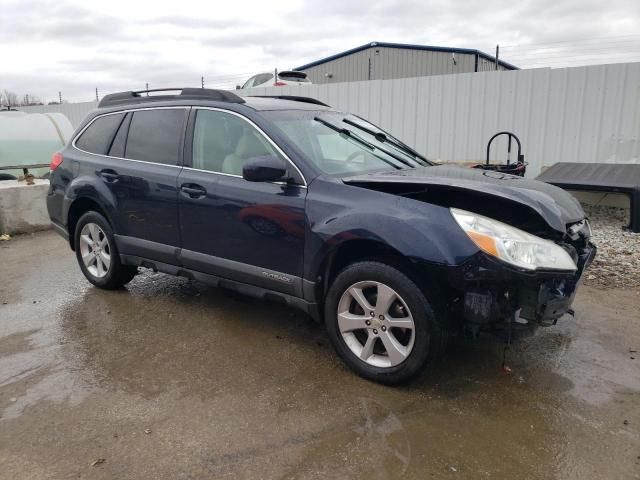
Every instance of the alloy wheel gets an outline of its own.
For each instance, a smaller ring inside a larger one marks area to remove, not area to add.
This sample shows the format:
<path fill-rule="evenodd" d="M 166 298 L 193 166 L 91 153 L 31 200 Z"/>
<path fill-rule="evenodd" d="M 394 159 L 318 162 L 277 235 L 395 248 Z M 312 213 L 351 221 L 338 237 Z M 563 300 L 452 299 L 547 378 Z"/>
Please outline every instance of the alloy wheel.
<path fill-rule="evenodd" d="M 81 230 L 79 240 L 81 257 L 84 264 L 89 273 L 97 278 L 102 278 L 108 274 L 111 264 L 111 248 L 105 232 L 95 223 L 86 223 Z"/>
<path fill-rule="evenodd" d="M 337 318 L 339 330 L 345 343 L 354 355 L 367 364 L 378 367 L 393 367 L 405 361 L 412 350 L 415 338 L 415 326 L 412 314 L 403 298 L 392 288 L 382 283 L 374 281 L 363 281 L 351 285 L 343 294 L 338 304 Z"/>

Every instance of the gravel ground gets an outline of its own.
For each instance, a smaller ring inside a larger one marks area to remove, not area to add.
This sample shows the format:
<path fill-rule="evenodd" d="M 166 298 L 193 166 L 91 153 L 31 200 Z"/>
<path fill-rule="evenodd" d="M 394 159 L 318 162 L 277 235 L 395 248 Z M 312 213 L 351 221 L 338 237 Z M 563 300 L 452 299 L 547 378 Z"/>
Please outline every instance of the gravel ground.
<path fill-rule="evenodd" d="M 585 211 L 590 220 L 593 233 L 593 242 L 598 246 L 598 252 L 595 260 L 586 273 L 585 284 L 608 288 L 635 288 L 640 287 L 640 233 L 633 233 L 624 228 L 628 224 L 629 214 L 629 209 L 600 206 L 585 206 Z"/>

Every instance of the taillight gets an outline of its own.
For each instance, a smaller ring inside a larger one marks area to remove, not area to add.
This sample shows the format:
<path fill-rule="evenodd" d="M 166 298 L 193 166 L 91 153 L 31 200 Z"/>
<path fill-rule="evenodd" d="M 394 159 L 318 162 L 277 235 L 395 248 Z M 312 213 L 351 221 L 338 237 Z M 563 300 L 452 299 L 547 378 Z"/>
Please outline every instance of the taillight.
<path fill-rule="evenodd" d="M 273 86 L 286 86 L 287 84 L 283 82 L 277 81 L 276 81 Z"/>
<path fill-rule="evenodd" d="M 63 162 L 63 155 L 59 152 L 57 152 L 53 154 L 50 164 L 50 170 L 53 171 Z"/>

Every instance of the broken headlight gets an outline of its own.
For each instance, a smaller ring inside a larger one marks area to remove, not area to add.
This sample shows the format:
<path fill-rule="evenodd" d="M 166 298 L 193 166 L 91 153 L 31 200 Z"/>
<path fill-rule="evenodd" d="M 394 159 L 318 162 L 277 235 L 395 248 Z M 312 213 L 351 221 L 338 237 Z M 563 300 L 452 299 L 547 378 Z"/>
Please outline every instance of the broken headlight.
<path fill-rule="evenodd" d="M 451 213 L 459 225 L 479 248 L 486 253 L 515 266 L 529 270 L 543 269 L 566 270 L 576 270 L 577 266 L 567 251 L 551 241 L 533 235 L 504 223 L 467 211 L 451 208 Z"/>

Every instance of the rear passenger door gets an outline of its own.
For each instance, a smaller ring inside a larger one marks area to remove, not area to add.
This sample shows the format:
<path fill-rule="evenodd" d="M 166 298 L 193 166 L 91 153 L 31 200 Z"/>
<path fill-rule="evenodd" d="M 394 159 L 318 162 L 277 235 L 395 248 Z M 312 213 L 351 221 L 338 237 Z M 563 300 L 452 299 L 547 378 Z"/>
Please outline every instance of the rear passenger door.
<path fill-rule="evenodd" d="M 114 207 L 111 214 L 120 253 L 173 264 L 177 263 L 176 251 L 180 243 L 179 237 L 177 195 L 177 178 L 181 167 L 184 136 L 188 107 L 143 109 L 119 114 L 122 118 L 108 149 L 108 155 L 101 157 L 95 170 L 103 186 L 109 191 Z M 77 141 L 77 147 L 82 149 L 84 133 Z"/>

